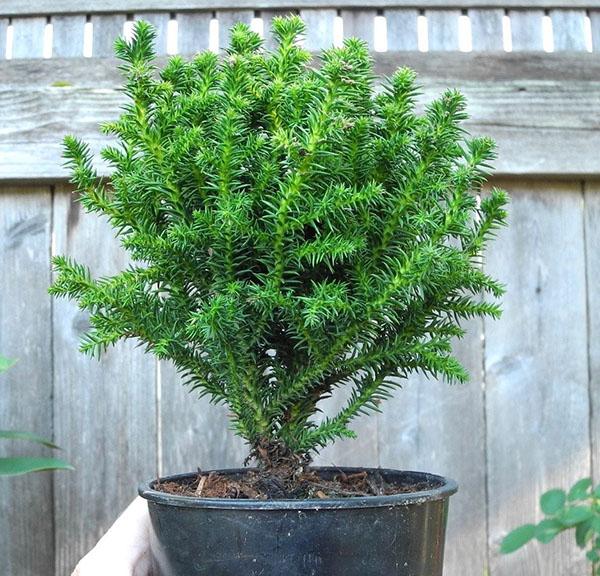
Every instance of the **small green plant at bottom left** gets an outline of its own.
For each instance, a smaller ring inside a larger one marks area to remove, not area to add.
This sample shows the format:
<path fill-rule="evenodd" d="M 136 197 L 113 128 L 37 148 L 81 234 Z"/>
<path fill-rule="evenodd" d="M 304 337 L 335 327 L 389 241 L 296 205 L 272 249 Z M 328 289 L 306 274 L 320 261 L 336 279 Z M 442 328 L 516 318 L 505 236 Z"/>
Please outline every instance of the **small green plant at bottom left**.
<path fill-rule="evenodd" d="M 64 461 L 56 458 L 46 457 L 11 456 L 9 457 L 0 457 L 0 476 L 16 476 L 32 472 L 62 469 L 73 469 L 71 465 Z M 0 439 L 13 440 L 22 440 L 36 443 L 52 449 L 58 449 L 58 447 L 50 441 L 29 432 L 10 430 L 0 430 Z M 14 361 L 8 359 L 0 356 L 0 373 L 4 372 L 14 364 Z"/>

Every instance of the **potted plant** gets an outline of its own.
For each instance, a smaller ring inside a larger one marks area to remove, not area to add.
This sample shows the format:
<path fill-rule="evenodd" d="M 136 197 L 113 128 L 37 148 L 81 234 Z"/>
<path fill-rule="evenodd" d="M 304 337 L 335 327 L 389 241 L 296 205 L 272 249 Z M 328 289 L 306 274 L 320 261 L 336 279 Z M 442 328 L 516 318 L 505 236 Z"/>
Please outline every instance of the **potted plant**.
<path fill-rule="evenodd" d="M 460 124 L 466 118 L 464 98 L 456 91 L 447 91 L 420 115 L 414 111 L 417 92 L 414 72 L 401 68 L 378 91 L 367 46 L 355 38 L 322 53 L 320 68 L 311 67 L 311 56 L 298 44 L 305 27 L 298 16 L 273 20 L 277 50 L 264 52 L 260 37 L 242 24 L 232 28 L 230 47 L 222 59 L 207 51 L 189 61 L 173 56 L 160 72 L 154 67 L 153 28 L 140 20 L 131 41 L 116 41 L 129 102 L 118 120 L 102 127 L 119 141 L 101 152 L 115 170 L 107 181 L 97 179 L 87 146 L 71 136 L 65 139 L 66 157 L 84 208 L 108 217 L 135 264 L 115 276 L 94 280 L 86 267 L 60 256 L 53 261 L 58 274 L 51 293 L 75 299 L 91 316 L 91 326 L 81 350 L 95 355 L 122 338 L 137 338 L 158 358 L 173 361 L 193 391 L 229 406 L 232 429 L 247 441 L 254 468 L 185 474 L 144 483 L 139 491 L 149 502 L 157 570 L 163 576 L 222 575 L 367 575 L 440 576 L 448 498 L 457 489 L 453 481 L 424 473 L 366 469 L 310 468 L 311 455 L 335 439 L 354 436 L 350 423 L 361 414 L 374 411 L 413 370 L 461 382 L 468 376 L 451 352 L 451 340 L 464 334 L 459 321 L 470 316 L 499 316 L 499 305 L 480 298 L 485 293 L 500 297 L 503 287 L 481 269 L 482 253 L 487 241 L 505 220 L 506 193 L 495 189 L 481 200 L 478 195 L 495 153 L 490 138 L 467 138 Z M 320 402 L 344 387 L 352 389 L 347 405 L 335 415 L 319 419 Z"/>

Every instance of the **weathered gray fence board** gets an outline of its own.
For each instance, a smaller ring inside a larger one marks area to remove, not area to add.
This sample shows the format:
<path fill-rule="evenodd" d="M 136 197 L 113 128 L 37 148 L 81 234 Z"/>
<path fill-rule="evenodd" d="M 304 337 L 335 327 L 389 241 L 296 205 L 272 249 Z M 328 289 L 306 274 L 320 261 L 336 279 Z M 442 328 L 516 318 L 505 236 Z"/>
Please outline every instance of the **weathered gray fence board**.
<path fill-rule="evenodd" d="M 8 18 L 0 18 L 0 61 L 6 57 L 7 37 L 8 24 L 9 22 Z"/>
<path fill-rule="evenodd" d="M 0 376 L 0 429 L 28 430 L 52 438 L 52 386 L 51 308 L 47 292 L 50 281 L 49 255 L 51 232 L 51 196 L 49 187 L 28 187 L 27 189 L 1 188 L 0 196 L 0 355 L 18 359 L 18 363 L 8 372 Z M 25 477 L 0 479 L 0 554 L 3 576 L 47 576 L 51 574 L 54 561 L 52 476 L 39 474 Z M 0 445 L 0 455 L 49 455 L 49 451 L 28 443 L 3 441 Z"/>
<path fill-rule="evenodd" d="M 534 545 L 515 555 L 498 556 L 499 543 L 508 530 L 539 517 L 538 498 L 543 491 L 556 486 L 568 486 L 576 480 L 589 474 L 590 454 L 588 437 L 589 411 L 587 357 L 586 291 L 582 196 L 579 184 L 539 183 L 506 184 L 512 194 L 509 228 L 501 232 L 498 240 L 490 249 L 485 268 L 507 284 L 507 292 L 504 298 L 504 314 L 501 321 L 485 321 L 485 373 L 487 393 L 487 447 L 491 573 L 495 576 L 530 576 L 534 574 L 585 574 L 587 563 L 568 538 L 553 542 L 552 552 L 542 552 Z"/>
<path fill-rule="evenodd" d="M 500 9 L 471 9 L 468 13 L 471 21 L 472 41 L 472 50 L 481 52 L 488 51 L 502 51 L 504 47 L 503 38 L 503 21 L 504 11 Z"/>
<path fill-rule="evenodd" d="M 194 54 L 198 52 L 209 48 L 209 30 L 211 17 L 211 13 L 207 12 L 199 13 L 184 13 L 178 13 L 176 17 L 178 24 L 178 52 L 184 54 Z"/>
<path fill-rule="evenodd" d="M 584 51 L 587 49 L 585 39 L 585 22 L 586 12 L 583 10 L 554 10 L 550 12 L 553 28 L 554 51 Z"/>
<path fill-rule="evenodd" d="M 511 10 L 509 13 L 511 29 L 512 51 L 528 51 L 532 50 L 539 51 L 543 49 L 543 36 L 542 19 L 544 14 L 543 10 Z"/>
<path fill-rule="evenodd" d="M 118 14 L 116 15 L 96 15 L 92 16 L 91 21 L 93 28 L 92 53 L 94 58 L 105 58 L 114 56 L 114 43 L 116 38 L 123 35 L 123 30 L 126 17 L 124 14 Z"/>
<path fill-rule="evenodd" d="M 449 520 L 445 575 L 450 576 L 483 576 L 486 565 L 485 437 L 483 394 L 481 321 L 472 321 L 466 327 L 469 334 L 455 344 L 455 352 L 472 377 L 471 383 L 463 386 L 451 386 L 444 382 L 429 380 L 421 376 L 412 376 L 391 400 L 382 405 L 382 413 L 379 418 L 379 444 L 380 464 L 384 467 L 424 470 L 445 474 L 460 482 L 460 492 L 452 498 Z"/>
<path fill-rule="evenodd" d="M 53 437 L 53 396 L 51 332 L 52 312 L 46 292 L 50 282 L 49 256 L 51 237 L 51 196 L 49 188 L 34 188 L 27 190 L 5 189 L 7 196 L 0 199 L 0 314 L 0 354 L 20 358 L 21 362 L 1 381 L 0 395 L 0 428 L 30 430 L 47 437 Z M 3 536 L 0 546 L 0 556 L 8 576 L 45 576 L 54 564 L 53 509 L 53 480 L 51 476 L 27 476 L 21 484 L 18 479 L 4 479 L 0 499 L 0 532 Z M 41 57 L 43 53 L 43 34 L 47 18 L 14 18 L 13 23 L 13 58 Z M 0 450 L 17 450 L 21 454 L 39 454 L 43 451 L 37 446 L 18 446 L 16 442 L 3 446 Z M 32 538 L 32 525 L 36 527 L 36 539 Z M 35 494 L 35 504 L 30 503 Z"/>
<path fill-rule="evenodd" d="M 536 82 L 540 84 L 554 83 L 560 87 L 563 83 L 597 82 L 600 74 L 600 58 L 597 54 L 579 53 L 542 53 L 538 52 L 510 53 L 468 53 L 446 52 L 436 54 L 434 59 L 429 54 L 412 51 L 400 54 L 390 51 L 373 55 L 375 74 L 380 75 L 389 75 L 398 67 L 403 65 L 413 68 L 425 79 L 430 79 L 440 83 L 463 82 L 482 84 L 497 82 Z M 121 78 L 116 60 L 108 61 L 92 59 L 69 59 L 0 61 L 0 73 L 3 83 L 0 87 L 3 91 L 11 91 L 20 86 L 32 90 L 50 86 L 55 78 L 68 80 L 71 85 L 85 87 L 114 88 Z M 165 65 L 167 59 L 158 57 L 157 66 Z M 89 71 L 82 76 L 84 70 Z"/>
<path fill-rule="evenodd" d="M 354 37 L 358 37 L 368 42 L 369 49 L 373 50 L 375 46 L 375 28 L 374 24 L 377 11 L 373 9 L 366 9 L 364 10 L 341 10 L 341 16 L 343 23 L 343 30 L 344 38 Z"/>
<path fill-rule="evenodd" d="M 424 13 L 427 19 L 428 31 L 428 45 L 429 51 L 447 51 L 458 50 L 459 46 L 459 21 L 460 11 L 456 10 L 428 10 Z"/>
<path fill-rule="evenodd" d="M 594 52 L 600 52 L 600 10 L 593 10 L 589 11 L 589 15 L 591 23 L 592 35 L 592 47 Z"/>
<path fill-rule="evenodd" d="M 418 47 L 417 22 L 418 12 L 413 9 L 386 9 L 385 14 L 387 25 L 387 29 L 388 51 L 416 51 Z"/>
<path fill-rule="evenodd" d="M 44 42 L 44 34 L 46 23 L 46 17 L 25 17 L 21 18 L 14 18 L 12 21 L 13 31 L 12 58 L 40 58 L 43 56 Z"/>
<path fill-rule="evenodd" d="M 86 19 L 85 15 L 63 15 L 52 18 L 53 33 L 52 56 L 61 58 L 66 57 L 78 57 L 83 56 L 84 34 Z"/>
<path fill-rule="evenodd" d="M 588 319 L 588 343 L 591 413 L 590 439 L 592 462 L 592 471 L 595 482 L 600 482 L 600 344 L 600 292 L 598 288 L 600 284 L 600 181 L 596 180 L 585 184 L 584 194 L 585 212 L 585 244 L 587 271 Z"/>
<path fill-rule="evenodd" d="M 242 440 L 236 437 L 229 429 L 228 412 L 225 406 L 215 406 L 210 404 L 207 398 L 197 399 L 197 392 L 191 392 L 183 386 L 181 379 L 172 365 L 164 362 L 161 366 L 161 398 L 160 407 L 162 450 L 162 470 L 164 474 L 193 471 L 198 468 L 209 469 L 231 467 L 241 467 L 249 451 Z"/>
<path fill-rule="evenodd" d="M 55 437 L 76 469 L 73 473 L 57 476 L 55 482 L 55 529 L 57 574 L 69 574 L 77 561 L 99 538 L 136 493 L 136 487 L 140 480 L 156 475 L 157 441 L 155 375 L 155 362 L 132 342 L 118 345 L 103 356 L 101 363 L 78 352 L 80 337 L 89 326 L 87 316 L 70 301 L 55 300 L 53 317 L 54 393 L 54 419 Z M 77 200 L 62 186 L 57 188 L 54 200 L 54 229 L 56 253 L 69 256 L 89 265 L 94 276 L 106 275 L 122 269 L 127 262 L 107 223 L 96 216 L 85 214 Z"/>
<path fill-rule="evenodd" d="M 431 381 L 416 375 L 410 377 L 404 389 L 397 392 L 392 400 L 382 406 L 383 411 L 379 418 L 379 435 L 378 448 L 380 464 L 384 467 L 429 470 L 453 477 L 461 484 L 461 491 L 453 499 L 448 531 L 448 550 L 445 562 L 445 573 L 449 576 L 482 576 L 486 566 L 486 526 L 484 400 L 482 382 L 482 321 L 468 322 L 468 336 L 455 344 L 455 351 L 472 377 L 471 386 L 450 388 L 445 382 Z M 428 10 L 429 50 L 447 50 L 458 46 L 458 11 L 439 12 L 433 18 Z"/>
<path fill-rule="evenodd" d="M 407 65 L 416 69 L 424 86 L 423 100 L 427 101 L 447 86 L 460 87 L 467 97 L 471 116 L 468 126 L 473 133 L 491 135 L 499 142 L 498 174 L 519 175 L 587 175 L 600 173 L 600 98 L 600 58 L 594 54 L 550 54 L 536 57 L 529 54 L 488 54 L 440 53 L 432 60 L 426 53 L 375 53 L 375 68 L 378 75 L 390 75 L 398 65 Z M 65 171 L 61 166 L 60 137 L 69 131 L 89 141 L 94 149 L 107 140 L 98 134 L 97 123 L 115 118 L 124 97 L 117 89 L 121 81 L 115 62 L 92 59 L 57 59 L 50 61 L 0 62 L 0 76 L 5 82 L 0 87 L 0 154 L 6 160 L 0 163 L 0 180 L 65 178 Z M 56 82 L 67 83 L 67 87 L 52 87 Z"/>
<path fill-rule="evenodd" d="M 74 13 L 102 13 L 152 11 L 158 10 L 175 11 L 206 9 L 243 9 L 282 8 L 289 9 L 310 7 L 311 8 L 336 7 L 364 7 L 366 0 L 212 0 L 208 2 L 202 0 L 38 0 L 34 3 L 29 0 L 6 0 L 0 8 L 0 14 L 9 16 L 18 15 Z M 550 8 L 587 8 L 600 7 L 600 0 L 378 0 L 374 5 L 378 7 L 388 7 L 393 6 L 417 8 L 445 8 L 449 7 L 466 8 L 529 8 L 533 7 Z"/>
<path fill-rule="evenodd" d="M 306 24 L 307 30 L 306 36 L 304 42 L 304 47 L 309 50 L 316 50 L 320 49 L 324 46 L 332 46 L 334 39 L 334 21 L 338 11 L 331 9 L 304 9 L 300 11 L 300 15 Z"/>

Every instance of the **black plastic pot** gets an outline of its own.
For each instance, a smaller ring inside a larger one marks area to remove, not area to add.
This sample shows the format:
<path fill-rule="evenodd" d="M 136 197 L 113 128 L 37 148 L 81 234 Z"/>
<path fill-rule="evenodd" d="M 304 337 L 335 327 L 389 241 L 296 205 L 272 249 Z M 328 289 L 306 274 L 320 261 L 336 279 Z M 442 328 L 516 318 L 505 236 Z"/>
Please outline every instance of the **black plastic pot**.
<path fill-rule="evenodd" d="M 151 547 L 156 563 L 156 576 L 442 576 L 445 533 L 449 497 L 458 489 L 454 481 L 430 474 L 377 469 L 386 481 L 419 484 L 426 482 L 433 488 L 423 491 L 395 495 L 314 500 L 248 500 L 204 499 L 172 495 L 154 490 L 156 480 L 140 486 L 139 493 L 148 501 L 152 526 Z M 165 478 L 160 481 L 191 479 L 196 474 L 186 474 Z M 339 474 L 339 468 L 319 468 L 323 476 Z M 240 475 L 245 470 L 227 470 L 218 472 L 234 475 Z M 342 468 L 349 474 L 363 469 Z"/>

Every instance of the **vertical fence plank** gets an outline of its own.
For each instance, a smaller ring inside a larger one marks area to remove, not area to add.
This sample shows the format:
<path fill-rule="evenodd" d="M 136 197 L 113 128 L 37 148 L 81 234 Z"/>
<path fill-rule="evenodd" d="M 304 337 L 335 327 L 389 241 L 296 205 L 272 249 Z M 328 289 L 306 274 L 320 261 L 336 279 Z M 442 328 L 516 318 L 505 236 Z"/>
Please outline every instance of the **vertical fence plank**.
<path fill-rule="evenodd" d="M 191 392 L 182 385 L 181 379 L 172 365 L 168 363 L 161 363 L 161 374 L 162 468 L 164 474 L 188 472 L 200 468 L 205 470 L 218 468 L 241 467 L 249 451 L 242 440 L 234 435 L 229 426 L 226 407 L 211 405 L 207 398 L 198 399 L 196 392 Z"/>
<path fill-rule="evenodd" d="M 357 37 L 367 42 L 370 50 L 374 50 L 374 24 L 377 11 L 373 9 L 365 10 L 358 9 L 354 10 L 342 10 L 341 15 L 343 23 L 343 32 L 344 38 Z"/>
<path fill-rule="evenodd" d="M 117 38 L 123 35 L 123 30 L 126 19 L 126 14 L 118 14 L 114 15 L 92 15 L 91 20 L 93 29 L 92 52 L 93 57 L 110 57 L 114 56 L 114 43 Z"/>
<path fill-rule="evenodd" d="M 564 10 L 551 10 L 550 13 L 553 29 L 554 47 L 554 51 L 586 51 L 585 34 L 585 20 L 586 14 L 585 10 Z"/>
<path fill-rule="evenodd" d="M 21 17 L 12 19 L 13 29 L 13 47 L 12 58 L 41 58 L 43 55 L 44 41 L 44 32 L 47 21 L 45 17 Z"/>
<path fill-rule="evenodd" d="M 418 375 L 411 376 L 393 398 L 383 405 L 379 423 L 379 442 L 380 464 L 384 467 L 430 471 L 454 478 L 459 484 L 459 493 L 451 499 L 444 575 L 449 576 L 483 576 L 486 566 L 486 527 L 484 407 L 482 377 L 482 359 L 481 320 L 466 322 L 467 336 L 454 344 L 454 352 L 471 375 L 471 382 L 464 386 L 451 386 L 441 381 L 430 380 Z"/>
<path fill-rule="evenodd" d="M 307 31 L 304 46 L 307 50 L 312 50 L 316 51 L 331 47 L 334 41 L 334 22 L 338 12 L 334 9 L 302 9 L 299 14 L 306 23 Z"/>
<path fill-rule="evenodd" d="M 83 57 L 84 29 L 87 18 L 83 15 L 76 15 L 74 16 L 68 15 L 66 16 L 58 16 L 52 17 L 53 33 L 53 42 L 52 53 L 53 57 Z"/>
<path fill-rule="evenodd" d="M 418 41 L 417 22 L 418 14 L 417 10 L 409 9 L 386 9 L 385 14 L 387 26 L 387 33 L 388 51 L 416 51 L 418 48 Z"/>
<path fill-rule="evenodd" d="M 427 18 L 428 28 L 428 33 L 429 51 L 450 51 L 459 49 L 459 22 L 460 10 L 427 10 L 425 14 Z"/>
<path fill-rule="evenodd" d="M 52 439 L 51 307 L 47 291 L 50 281 L 50 270 L 48 258 L 50 251 L 51 194 L 48 187 L 29 187 L 26 189 L 2 188 L 0 192 L 0 355 L 18 359 L 18 363 L 0 378 L 0 429 L 28 430 Z M 13 478 L 3 478 L 0 482 L 0 552 L 3 576 L 50 576 L 54 566 L 52 474 L 45 473 Z M 3 441 L 0 445 L 0 456 L 13 455 L 49 455 L 49 451 L 28 443 Z"/>
<path fill-rule="evenodd" d="M 468 13 L 471 22 L 472 42 L 472 47 L 473 51 L 502 51 L 504 47 L 503 38 L 503 21 L 504 11 L 500 9 L 471 9 Z"/>
<path fill-rule="evenodd" d="M 230 39 L 230 30 L 233 25 L 239 22 L 250 24 L 254 16 L 254 10 L 225 10 L 216 12 L 219 26 L 219 48 L 222 50 L 228 47 Z"/>
<path fill-rule="evenodd" d="M 5 59 L 6 57 L 7 36 L 8 24 L 8 18 L 0 18 L 0 60 Z"/>
<path fill-rule="evenodd" d="M 136 494 L 136 488 L 139 482 L 155 475 L 157 460 L 156 396 L 155 391 L 155 361 L 132 342 L 122 343 L 111 349 L 98 361 L 83 355 L 78 350 L 81 335 L 89 326 L 87 315 L 79 311 L 74 303 L 62 299 L 54 301 L 53 328 L 54 374 L 55 389 L 54 404 L 55 438 L 77 470 L 57 477 L 55 483 L 55 533 L 57 574 L 69 574 L 79 558 L 88 551 Z M 93 276 L 101 276 L 117 272 L 125 267 L 128 261 L 105 220 L 83 212 L 81 206 L 64 185 L 56 189 L 54 208 L 54 229 L 56 252 L 76 259 L 90 266 Z"/>
<path fill-rule="evenodd" d="M 498 548 L 504 534 L 519 525 L 540 519 L 538 504 L 541 493 L 553 487 L 566 487 L 590 473 L 588 374 L 587 363 L 586 290 L 582 199 L 580 184 L 533 182 L 507 185 L 512 194 L 509 228 L 502 231 L 490 250 L 486 265 L 488 270 L 506 284 L 507 292 L 503 300 L 504 315 L 500 321 L 485 322 L 485 365 L 487 389 L 489 525 L 490 529 L 491 573 L 495 576 L 529 576 L 533 574 L 573 575 L 587 573 L 587 561 L 568 537 L 553 542 L 551 552 L 540 550 L 535 543 L 516 554 L 499 557 Z"/>
<path fill-rule="evenodd" d="M 509 14 L 511 26 L 512 51 L 543 50 L 543 40 L 542 19 L 544 15 L 542 10 L 511 10 Z"/>
<path fill-rule="evenodd" d="M 592 473 L 597 484 L 600 480 L 600 346 L 596 343 L 600 342 L 600 293 L 597 288 L 600 284 L 600 181 L 585 183 L 584 199 L 585 211 L 585 224 L 587 280 L 589 343 L 588 349 L 589 357 L 590 394 L 592 404 L 591 409 L 592 418 L 591 425 Z"/>
<path fill-rule="evenodd" d="M 600 10 L 589 10 L 589 15 L 591 23 L 592 35 L 592 47 L 594 52 L 600 52 Z"/>
<path fill-rule="evenodd" d="M 210 12 L 205 12 L 185 13 L 186 12 L 177 14 L 178 30 L 178 53 L 191 55 L 209 48 L 209 40 L 210 22 L 212 16 Z"/>
<path fill-rule="evenodd" d="M 155 28 L 156 32 L 155 50 L 158 55 L 163 55 L 167 54 L 168 25 L 170 18 L 170 14 L 167 12 L 144 12 L 134 16 L 134 20 L 143 20 L 151 24 Z"/>

